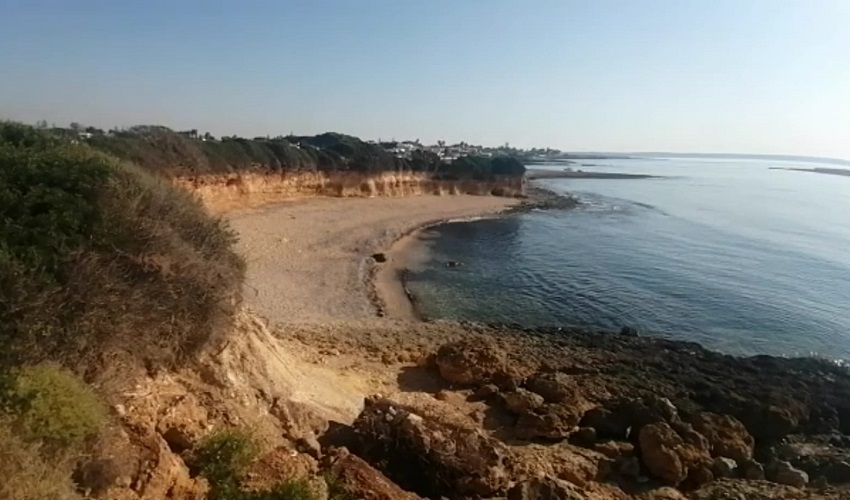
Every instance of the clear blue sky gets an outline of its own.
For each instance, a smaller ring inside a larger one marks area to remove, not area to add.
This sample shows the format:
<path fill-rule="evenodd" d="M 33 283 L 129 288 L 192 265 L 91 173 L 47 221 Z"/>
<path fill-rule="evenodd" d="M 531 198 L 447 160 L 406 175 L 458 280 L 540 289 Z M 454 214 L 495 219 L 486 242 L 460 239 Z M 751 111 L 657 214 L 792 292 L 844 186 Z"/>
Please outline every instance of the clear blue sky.
<path fill-rule="evenodd" d="M 585 0 L 496 0 L 180 1 L 0 0 L 0 117 L 31 122 L 42 119 L 59 124 L 75 121 L 103 127 L 151 123 L 223 134 L 256 135 L 337 131 L 369 138 L 403 138 L 556 147 L 571 150 L 788 153 L 850 158 L 850 0 Z"/>

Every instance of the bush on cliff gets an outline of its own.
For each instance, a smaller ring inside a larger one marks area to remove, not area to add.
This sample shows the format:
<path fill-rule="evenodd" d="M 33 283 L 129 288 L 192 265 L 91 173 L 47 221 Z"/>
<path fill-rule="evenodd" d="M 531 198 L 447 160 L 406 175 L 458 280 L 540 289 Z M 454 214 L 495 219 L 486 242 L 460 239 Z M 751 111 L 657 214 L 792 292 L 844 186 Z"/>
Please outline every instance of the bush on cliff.
<path fill-rule="evenodd" d="M 119 348 L 156 363 L 171 363 L 204 343 L 222 323 L 227 322 L 240 298 L 245 263 L 231 249 L 236 237 L 221 220 L 210 218 L 195 199 L 150 174 L 81 145 L 15 123 L 0 123 L 0 368 L 49 358 L 77 366 L 109 348 Z"/>
<path fill-rule="evenodd" d="M 91 388 L 69 371 L 52 364 L 42 364 L 4 372 L 0 378 L 0 448 L 0 499 L 19 500 L 58 498 L 66 499 L 79 498 L 72 477 L 75 464 L 80 457 L 86 454 L 95 437 L 101 433 L 106 421 L 105 407 Z"/>

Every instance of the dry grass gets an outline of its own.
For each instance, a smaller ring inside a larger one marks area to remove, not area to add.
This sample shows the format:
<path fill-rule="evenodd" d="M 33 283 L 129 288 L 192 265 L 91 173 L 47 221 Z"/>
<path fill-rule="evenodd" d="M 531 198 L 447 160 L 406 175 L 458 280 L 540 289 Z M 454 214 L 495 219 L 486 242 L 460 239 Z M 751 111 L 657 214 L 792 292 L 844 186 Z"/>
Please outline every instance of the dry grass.
<path fill-rule="evenodd" d="M 0 420 L 0 455 L 0 498 L 7 500 L 70 500 L 82 498 L 76 491 L 75 485 L 72 480 L 72 462 L 66 458 L 53 454 L 50 460 L 45 459 L 39 444 L 23 441 L 7 422 Z"/>

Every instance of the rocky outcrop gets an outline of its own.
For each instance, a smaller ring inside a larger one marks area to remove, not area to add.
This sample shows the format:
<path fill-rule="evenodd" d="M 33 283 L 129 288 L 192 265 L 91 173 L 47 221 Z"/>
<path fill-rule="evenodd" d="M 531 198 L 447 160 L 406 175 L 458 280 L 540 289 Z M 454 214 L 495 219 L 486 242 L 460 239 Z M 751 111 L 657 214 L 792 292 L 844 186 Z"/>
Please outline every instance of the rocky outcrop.
<path fill-rule="evenodd" d="M 699 412 L 690 419 L 692 427 L 707 439 L 712 456 L 719 457 L 727 457 L 737 461 L 742 461 L 753 457 L 754 439 L 739 420 L 729 415 L 723 415 L 707 412 Z"/>
<path fill-rule="evenodd" d="M 343 490 L 345 498 L 354 498 L 366 500 L 416 500 L 421 497 L 403 490 L 380 472 L 363 460 L 344 449 L 336 449 L 327 457 L 323 464 L 326 471 L 329 472 L 335 487 Z"/>
<path fill-rule="evenodd" d="M 642 461 L 653 476 L 671 485 L 677 485 L 688 479 L 692 485 L 701 485 L 714 479 L 711 470 L 712 461 L 707 449 L 703 449 L 693 443 L 688 443 L 669 425 L 663 422 L 647 425 L 642 428 L 639 435 L 640 452 Z"/>
<path fill-rule="evenodd" d="M 493 496 L 505 493 L 510 483 L 506 469 L 506 460 L 510 453 L 506 446 L 475 429 L 463 427 L 431 417 L 424 417 L 399 404 L 383 399 L 370 399 L 353 426 L 356 436 L 355 452 L 372 464 L 403 488 L 424 496 L 458 498 L 481 496 Z"/>

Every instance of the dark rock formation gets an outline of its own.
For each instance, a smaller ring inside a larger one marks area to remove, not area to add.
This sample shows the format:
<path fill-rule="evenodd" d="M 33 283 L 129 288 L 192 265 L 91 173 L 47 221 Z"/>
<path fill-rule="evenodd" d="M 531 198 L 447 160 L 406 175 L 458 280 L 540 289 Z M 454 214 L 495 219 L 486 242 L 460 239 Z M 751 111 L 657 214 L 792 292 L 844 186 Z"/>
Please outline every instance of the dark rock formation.
<path fill-rule="evenodd" d="M 509 478 L 505 468 L 505 461 L 510 452 L 505 445 L 473 429 L 461 427 L 430 417 L 421 416 L 404 407 L 387 400 L 370 400 L 354 424 L 357 442 L 353 451 L 379 469 L 401 487 L 424 496 L 453 498 L 484 497 L 505 493 L 509 484 Z"/>

